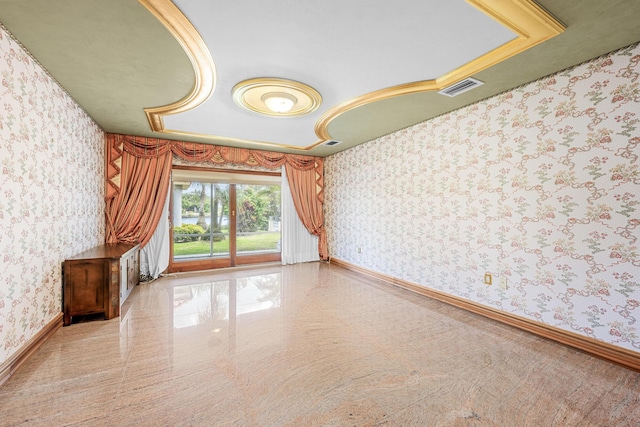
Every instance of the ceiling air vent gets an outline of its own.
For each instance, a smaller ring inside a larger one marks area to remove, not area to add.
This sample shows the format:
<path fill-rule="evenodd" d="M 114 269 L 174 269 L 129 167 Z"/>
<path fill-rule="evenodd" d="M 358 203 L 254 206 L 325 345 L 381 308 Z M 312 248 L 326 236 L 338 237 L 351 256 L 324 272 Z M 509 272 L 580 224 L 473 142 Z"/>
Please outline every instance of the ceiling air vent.
<path fill-rule="evenodd" d="M 473 78 L 467 78 L 447 87 L 437 92 L 446 96 L 453 97 L 470 90 L 484 83 Z"/>
<path fill-rule="evenodd" d="M 341 141 L 333 140 L 329 140 L 325 142 L 324 141 L 323 145 L 328 146 L 334 146 L 341 143 Z"/>

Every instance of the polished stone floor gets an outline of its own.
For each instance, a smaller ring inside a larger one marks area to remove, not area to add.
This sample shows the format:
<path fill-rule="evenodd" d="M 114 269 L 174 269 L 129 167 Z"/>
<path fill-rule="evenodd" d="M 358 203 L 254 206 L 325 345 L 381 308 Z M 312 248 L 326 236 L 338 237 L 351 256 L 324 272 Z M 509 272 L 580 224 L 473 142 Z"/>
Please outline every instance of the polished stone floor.
<path fill-rule="evenodd" d="M 290 266 L 171 276 L 137 287 L 124 305 L 121 318 L 80 323 L 60 329 L 0 390 L 0 425 L 51 426 L 71 425 L 96 426 L 355 426 L 376 425 L 403 426 L 640 426 L 640 374 L 550 341 L 327 264 L 313 263 Z"/>

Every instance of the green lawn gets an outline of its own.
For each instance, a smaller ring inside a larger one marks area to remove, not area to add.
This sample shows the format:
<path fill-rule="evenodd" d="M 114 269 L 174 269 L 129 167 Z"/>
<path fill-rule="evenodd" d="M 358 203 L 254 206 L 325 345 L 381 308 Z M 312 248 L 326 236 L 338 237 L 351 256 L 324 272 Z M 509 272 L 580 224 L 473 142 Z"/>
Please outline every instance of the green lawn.
<path fill-rule="evenodd" d="M 270 233 L 256 234 L 237 237 L 237 252 L 268 250 L 273 250 L 277 249 L 277 243 L 280 238 L 280 233 Z M 210 241 L 194 241 L 196 242 L 174 243 L 174 256 L 180 256 L 199 255 L 208 256 L 210 253 Z M 214 254 L 223 254 L 229 252 L 229 242 L 228 238 L 222 241 L 214 242 L 213 247 Z"/>

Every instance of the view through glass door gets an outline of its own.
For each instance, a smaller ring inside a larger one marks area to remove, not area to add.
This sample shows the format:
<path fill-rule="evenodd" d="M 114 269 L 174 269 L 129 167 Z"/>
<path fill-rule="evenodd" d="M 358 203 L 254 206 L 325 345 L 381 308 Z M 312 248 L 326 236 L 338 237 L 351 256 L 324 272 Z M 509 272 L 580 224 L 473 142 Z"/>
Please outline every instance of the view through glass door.
<path fill-rule="evenodd" d="M 173 215 L 173 228 L 174 260 L 186 259 L 229 255 L 229 184 L 196 182 L 174 183 L 174 208 L 179 206 L 179 212 L 175 209 Z"/>
<path fill-rule="evenodd" d="M 262 252 L 280 252 L 280 225 L 281 221 L 280 196 L 280 186 L 258 185 L 241 184 L 236 186 L 237 213 L 236 220 L 236 248 L 238 255 L 249 255 Z"/>
<path fill-rule="evenodd" d="M 192 172 L 186 174 L 179 171 L 174 171 L 172 198 L 172 253 L 170 271 L 186 271 L 225 267 L 245 264 L 280 260 L 280 224 L 281 218 L 279 177 L 263 176 L 248 178 L 243 175 L 233 176 L 239 183 L 200 179 L 195 179 Z"/>

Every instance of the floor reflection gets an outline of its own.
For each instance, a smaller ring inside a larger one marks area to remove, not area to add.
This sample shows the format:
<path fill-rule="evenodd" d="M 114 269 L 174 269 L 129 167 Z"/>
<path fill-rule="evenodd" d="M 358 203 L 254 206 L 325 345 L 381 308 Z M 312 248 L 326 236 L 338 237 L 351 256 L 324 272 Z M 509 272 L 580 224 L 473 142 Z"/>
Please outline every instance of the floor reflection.
<path fill-rule="evenodd" d="M 170 276 L 136 287 L 123 306 L 120 319 L 79 323 L 57 330 L 0 388 L 0 426 L 276 426 L 379 425 L 394 426 L 425 425 L 544 426 L 637 426 L 640 418 L 640 374 L 542 338 L 323 262 L 255 269 L 227 270 Z"/>
<path fill-rule="evenodd" d="M 205 355 L 208 351 L 219 352 L 234 352 L 238 349 L 247 350 L 275 344 L 281 341 L 281 332 L 278 326 L 282 319 L 282 278 L 280 272 L 253 276 L 237 277 L 221 280 L 180 285 L 167 288 L 172 302 L 169 306 L 173 326 L 171 330 L 169 339 L 173 346 L 177 356 L 182 357 L 182 349 L 193 348 L 195 341 L 205 346 Z"/>
<path fill-rule="evenodd" d="M 172 310 L 173 326 L 177 329 L 194 326 L 205 323 L 214 323 L 221 320 L 227 320 L 231 317 L 281 307 L 281 298 L 282 290 L 280 273 L 227 280 L 177 286 L 170 288 L 172 295 Z"/>
<path fill-rule="evenodd" d="M 228 319 L 229 309 L 229 281 L 223 281 L 221 282 L 215 282 L 177 286 L 172 288 L 173 294 L 173 324 L 174 328 L 183 328 L 193 326 L 204 323 L 209 323 L 219 320 Z"/>

